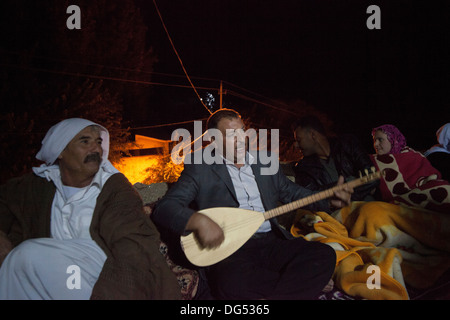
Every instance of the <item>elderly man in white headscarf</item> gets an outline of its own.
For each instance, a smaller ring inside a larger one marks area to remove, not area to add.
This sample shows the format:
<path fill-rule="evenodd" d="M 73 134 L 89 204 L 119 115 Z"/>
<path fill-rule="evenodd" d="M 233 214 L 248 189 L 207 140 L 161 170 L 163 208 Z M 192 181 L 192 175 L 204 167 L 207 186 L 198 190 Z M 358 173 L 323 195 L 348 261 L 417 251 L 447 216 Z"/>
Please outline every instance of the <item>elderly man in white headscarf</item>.
<path fill-rule="evenodd" d="M 103 127 L 86 119 L 73 118 L 62 121 L 51 128 L 46 135 L 36 158 L 45 162 L 39 167 L 33 168 L 33 173 L 12 180 L 0 187 L 0 249 L 6 257 L 0 257 L 0 299 L 179 299 L 180 289 L 175 278 L 159 251 L 159 233 L 149 219 L 145 217 L 140 197 L 125 177 L 115 169 L 108 160 L 109 146 L 109 132 Z"/>

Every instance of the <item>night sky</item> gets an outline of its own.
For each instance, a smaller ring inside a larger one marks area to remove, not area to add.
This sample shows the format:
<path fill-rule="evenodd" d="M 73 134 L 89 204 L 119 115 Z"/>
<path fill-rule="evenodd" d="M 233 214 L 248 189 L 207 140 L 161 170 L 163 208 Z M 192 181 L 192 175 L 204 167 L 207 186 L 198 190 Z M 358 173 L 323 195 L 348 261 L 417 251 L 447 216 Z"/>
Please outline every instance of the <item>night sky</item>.
<path fill-rule="evenodd" d="M 435 131 L 443 124 L 450 121 L 449 68 L 450 31 L 449 6 L 446 1 L 369 1 L 253 0 L 235 1 L 172 0 L 156 1 L 167 28 L 190 76 L 224 80 L 266 97 L 287 102 L 299 99 L 327 114 L 334 120 L 337 131 L 355 133 L 371 151 L 371 128 L 386 123 L 397 125 L 407 138 L 409 145 L 414 148 L 425 149 L 435 142 Z M 184 75 L 181 67 L 162 26 L 152 1 L 138 1 L 149 27 L 148 40 L 157 53 L 159 61 L 155 68 L 156 72 Z M 190 97 L 195 101 L 196 97 L 193 89 L 180 89 L 168 100 L 161 97 L 171 95 L 162 87 L 155 89 L 157 100 L 159 91 L 162 104 L 169 102 L 175 108 L 177 98 Z M 369 30 L 365 24 L 370 15 L 366 11 L 370 4 L 377 4 L 381 11 L 381 29 Z M 198 101 L 198 110 L 189 109 L 183 117 L 187 120 L 209 115 Z M 218 82 L 193 79 L 194 84 L 218 87 Z M 238 102 L 233 101 L 235 108 L 239 109 Z"/>
<path fill-rule="evenodd" d="M 410 146 L 419 150 L 426 149 L 435 143 L 435 132 L 440 126 L 449 121 L 450 89 L 450 8 L 449 1 L 432 0 L 428 1 L 395 0 L 383 1 L 349 0 L 341 1 L 313 0 L 155 0 L 176 48 L 196 88 L 210 88 L 198 90 L 203 99 L 208 92 L 214 95 L 218 107 L 218 90 L 221 79 L 225 90 L 232 90 L 246 97 L 273 105 L 278 101 L 287 104 L 300 100 L 326 114 L 334 121 L 335 131 L 352 133 L 358 136 L 369 152 L 373 151 L 370 133 L 373 127 L 388 123 L 396 125 L 405 135 Z M 133 117 L 132 107 L 125 110 L 135 134 L 145 134 L 146 130 L 137 130 L 143 127 L 206 118 L 209 114 L 200 102 L 192 88 L 179 87 L 189 85 L 160 20 L 152 0 L 136 0 L 148 28 L 146 42 L 158 57 L 150 81 L 176 86 L 156 85 L 149 87 L 152 111 L 151 118 Z M 365 24 L 370 15 L 366 11 L 371 4 L 378 5 L 381 11 L 381 29 L 369 30 Z M 252 105 L 250 101 L 226 93 L 223 105 L 245 113 L 245 109 Z M 161 127 L 167 139 L 176 127 Z M 269 107 L 259 104 L 257 111 L 263 115 Z M 2 25 L 2 31 L 8 33 L 8 26 Z M 15 12 L 2 12 L 10 17 Z M 5 42 L 1 46 L 12 51 Z M 110 29 L 112 33 L 122 31 Z"/>

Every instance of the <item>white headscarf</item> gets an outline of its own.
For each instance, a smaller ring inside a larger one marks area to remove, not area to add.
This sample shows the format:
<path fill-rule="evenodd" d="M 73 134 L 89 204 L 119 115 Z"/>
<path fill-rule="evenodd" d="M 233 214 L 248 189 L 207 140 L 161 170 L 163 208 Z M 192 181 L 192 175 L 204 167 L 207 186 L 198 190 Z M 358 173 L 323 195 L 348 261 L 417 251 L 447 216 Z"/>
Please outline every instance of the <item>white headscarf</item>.
<path fill-rule="evenodd" d="M 431 154 L 431 153 L 438 152 L 450 153 L 450 123 L 447 123 L 437 130 L 436 134 L 438 138 L 438 141 L 439 145 L 436 145 L 427 150 L 424 155 L 427 156 Z"/>
<path fill-rule="evenodd" d="M 87 127 L 93 125 L 97 126 L 101 129 L 102 147 L 103 151 L 101 167 L 106 171 L 112 173 L 120 172 L 108 161 L 109 149 L 109 133 L 107 129 L 100 125 L 88 120 L 79 118 L 71 118 L 62 121 L 51 127 L 45 136 L 42 142 L 42 146 L 36 157 L 37 159 L 46 162 L 39 167 L 34 167 L 33 172 L 39 176 L 45 177 L 44 171 L 57 167 L 54 163 L 58 157 L 72 139 L 81 131 Z"/>

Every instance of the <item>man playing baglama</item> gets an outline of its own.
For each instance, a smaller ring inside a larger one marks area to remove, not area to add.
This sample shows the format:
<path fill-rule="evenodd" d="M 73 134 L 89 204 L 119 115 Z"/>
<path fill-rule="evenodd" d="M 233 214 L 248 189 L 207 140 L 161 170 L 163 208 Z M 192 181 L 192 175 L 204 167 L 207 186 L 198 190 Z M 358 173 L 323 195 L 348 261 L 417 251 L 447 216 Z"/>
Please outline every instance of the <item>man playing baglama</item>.
<path fill-rule="evenodd" d="M 145 217 L 141 199 L 124 175 L 117 171 L 108 160 L 109 146 L 109 132 L 103 127 L 86 119 L 73 118 L 62 121 L 51 128 L 46 134 L 36 158 L 45 162 L 39 167 L 34 167 L 32 173 L 9 181 L 0 188 L 0 299 L 179 299 L 180 289 L 175 278 L 159 251 L 159 234 L 152 222 Z"/>
<path fill-rule="evenodd" d="M 257 151 L 254 158 L 243 138 L 245 129 L 241 115 L 232 109 L 219 109 L 208 118 L 207 125 L 208 131 L 216 131 L 214 143 L 218 154 L 217 161 L 209 165 L 203 156 L 201 163 L 185 164 L 183 172 L 178 180 L 156 206 L 156 210 L 151 214 L 154 222 L 178 236 L 192 232 L 203 248 L 214 249 L 220 246 L 225 240 L 224 228 L 202 213 L 203 209 L 219 207 L 239 208 L 260 212 L 264 212 L 276 208 L 279 202 L 289 203 L 313 194 L 313 192 L 293 183 L 279 170 L 264 175 L 262 169 L 269 167 L 270 163 L 264 164 L 259 160 L 261 154 Z M 309 242 L 301 238 L 294 238 L 273 218 L 264 222 L 250 239 L 229 257 L 204 269 L 213 298 L 219 299 L 314 299 L 327 284 L 331 278 L 336 264 L 336 254 L 330 246 L 316 242 Z M 334 193 L 332 201 L 341 207 L 347 205 L 353 190 L 348 187 Z M 328 200 L 324 200 L 316 206 L 309 206 L 311 210 L 323 208 Z M 199 150 L 204 154 L 206 150 Z"/>

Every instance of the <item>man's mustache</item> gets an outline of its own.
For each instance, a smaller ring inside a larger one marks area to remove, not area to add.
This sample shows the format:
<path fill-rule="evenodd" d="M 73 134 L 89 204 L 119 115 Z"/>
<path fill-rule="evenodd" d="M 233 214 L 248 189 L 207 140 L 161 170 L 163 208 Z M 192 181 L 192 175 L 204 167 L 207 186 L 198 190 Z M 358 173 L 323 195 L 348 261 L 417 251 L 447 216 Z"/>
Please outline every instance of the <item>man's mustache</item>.
<path fill-rule="evenodd" d="M 97 153 L 94 153 L 87 155 L 85 159 L 84 158 L 84 163 L 93 162 L 101 163 L 102 159 L 99 153 L 95 152 Z"/>

